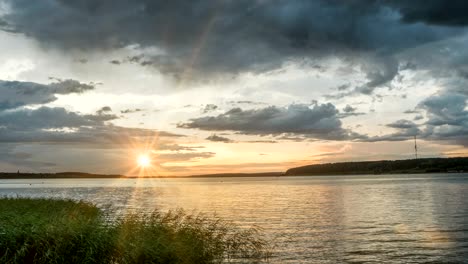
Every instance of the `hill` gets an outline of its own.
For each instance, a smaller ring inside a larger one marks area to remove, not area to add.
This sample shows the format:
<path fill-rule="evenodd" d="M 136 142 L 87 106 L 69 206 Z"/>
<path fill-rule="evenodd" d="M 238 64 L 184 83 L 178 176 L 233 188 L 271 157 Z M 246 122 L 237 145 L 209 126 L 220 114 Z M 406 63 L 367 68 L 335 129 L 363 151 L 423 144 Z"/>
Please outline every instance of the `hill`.
<path fill-rule="evenodd" d="M 420 159 L 398 160 L 367 161 L 359 162 L 351 162 L 333 163 L 310 165 L 293 168 L 287 170 L 285 175 L 289 176 L 300 175 L 326 175 L 371 174 L 385 174 L 408 173 L 424 173 L 447 172 L 468 172 L 468 157 L 460 157 L 456 158 L 430 158 Z"/>

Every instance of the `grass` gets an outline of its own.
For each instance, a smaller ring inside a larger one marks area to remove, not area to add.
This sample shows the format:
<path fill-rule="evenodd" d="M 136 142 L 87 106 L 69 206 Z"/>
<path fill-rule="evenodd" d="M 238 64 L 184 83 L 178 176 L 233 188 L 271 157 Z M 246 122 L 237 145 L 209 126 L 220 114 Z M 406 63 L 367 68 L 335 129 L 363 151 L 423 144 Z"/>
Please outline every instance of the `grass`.
<path fill-rule="evenodd" d="M 257 229 L 239 229 L 233 225 L 220 219 L 207 218 L 200 215 L 190 215 L 181 210 L 164 213 L 157 211 L 150 214 L 130 213 L 124 216 L 111 219 L 95 206 L 84 201 L 17 198 L 0 198 L 0 263 L 123 263 L 222 263 L 229 262 L 252 263 L 266 261 L 268 256 L 267 243 L 261 236 Z"/>

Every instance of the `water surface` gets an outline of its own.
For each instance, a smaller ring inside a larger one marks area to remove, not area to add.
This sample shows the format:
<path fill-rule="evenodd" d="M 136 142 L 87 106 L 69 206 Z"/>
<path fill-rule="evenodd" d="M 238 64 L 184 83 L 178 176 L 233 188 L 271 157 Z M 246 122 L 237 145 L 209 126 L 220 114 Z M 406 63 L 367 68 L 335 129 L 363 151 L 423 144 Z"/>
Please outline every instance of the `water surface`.
<path fill-rule="evenodd" d="M 217 215 L 246 227 L 254 225 L 262 227 L 267 235 L 277 244 L 273 263 L 468 263 L 468 174 L 432 174 L 428 175 L 403 175 L 300 177 L 205 178 L 189 179 L 34 179 L 0 180 L 0 196 L 47 197 L 81 199 L 93 202 L 102 207 L 110 204 L 119 212 L 130 210 L 151 211 L 155 209 L 167 210 L 177 208 Z"/>

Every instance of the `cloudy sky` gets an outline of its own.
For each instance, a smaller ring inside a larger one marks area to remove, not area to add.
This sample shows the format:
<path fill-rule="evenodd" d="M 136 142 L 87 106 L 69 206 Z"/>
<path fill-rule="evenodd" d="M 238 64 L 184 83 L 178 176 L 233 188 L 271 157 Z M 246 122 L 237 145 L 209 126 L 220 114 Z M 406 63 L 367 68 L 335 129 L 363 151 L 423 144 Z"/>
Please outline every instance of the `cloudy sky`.
<path fill-rule="evenodd" d="M 144 174 L 175 175 L 227 172 L 282 171 L 290 167 L 315 163 L 387 159 L 405 159 L 414 157 L 413 136 L 417 136 L 420 157 L 468 156 L 468 1 L 423 0 L 297 1 L 238 0 L 225 1 L 89 0 L 0 0 L 0 157 L 0 171 L 56 172 L 61 171 L 134 174 L 139 173 L 135 160 L 142 154 L 150 155 L 152 166 Z"/>

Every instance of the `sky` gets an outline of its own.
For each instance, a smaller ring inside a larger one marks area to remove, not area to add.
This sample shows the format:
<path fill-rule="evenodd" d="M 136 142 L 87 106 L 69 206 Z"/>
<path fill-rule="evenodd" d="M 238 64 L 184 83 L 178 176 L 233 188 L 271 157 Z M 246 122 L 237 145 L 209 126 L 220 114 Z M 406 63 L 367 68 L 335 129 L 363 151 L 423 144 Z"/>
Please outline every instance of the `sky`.
<path fill-rule="evenodd" d="M 140 175 L 183 175 L 232 172 L 271 172 L 308 164 L 349 161 L 414 158 L 414 137 L 417 137 L 419 158 L 468 156 L 468 1 L 459 0 L 393 0 L 303 0 L 278 1 L 250 0 L 161 1 L 157 0 L 0 0 L 0 158 L 0 171 L 47 172 L 76 171 L 111 174 Z M 145 168 L 138 166 L 137 159 L 145 154 L 152 164 Z"/>

